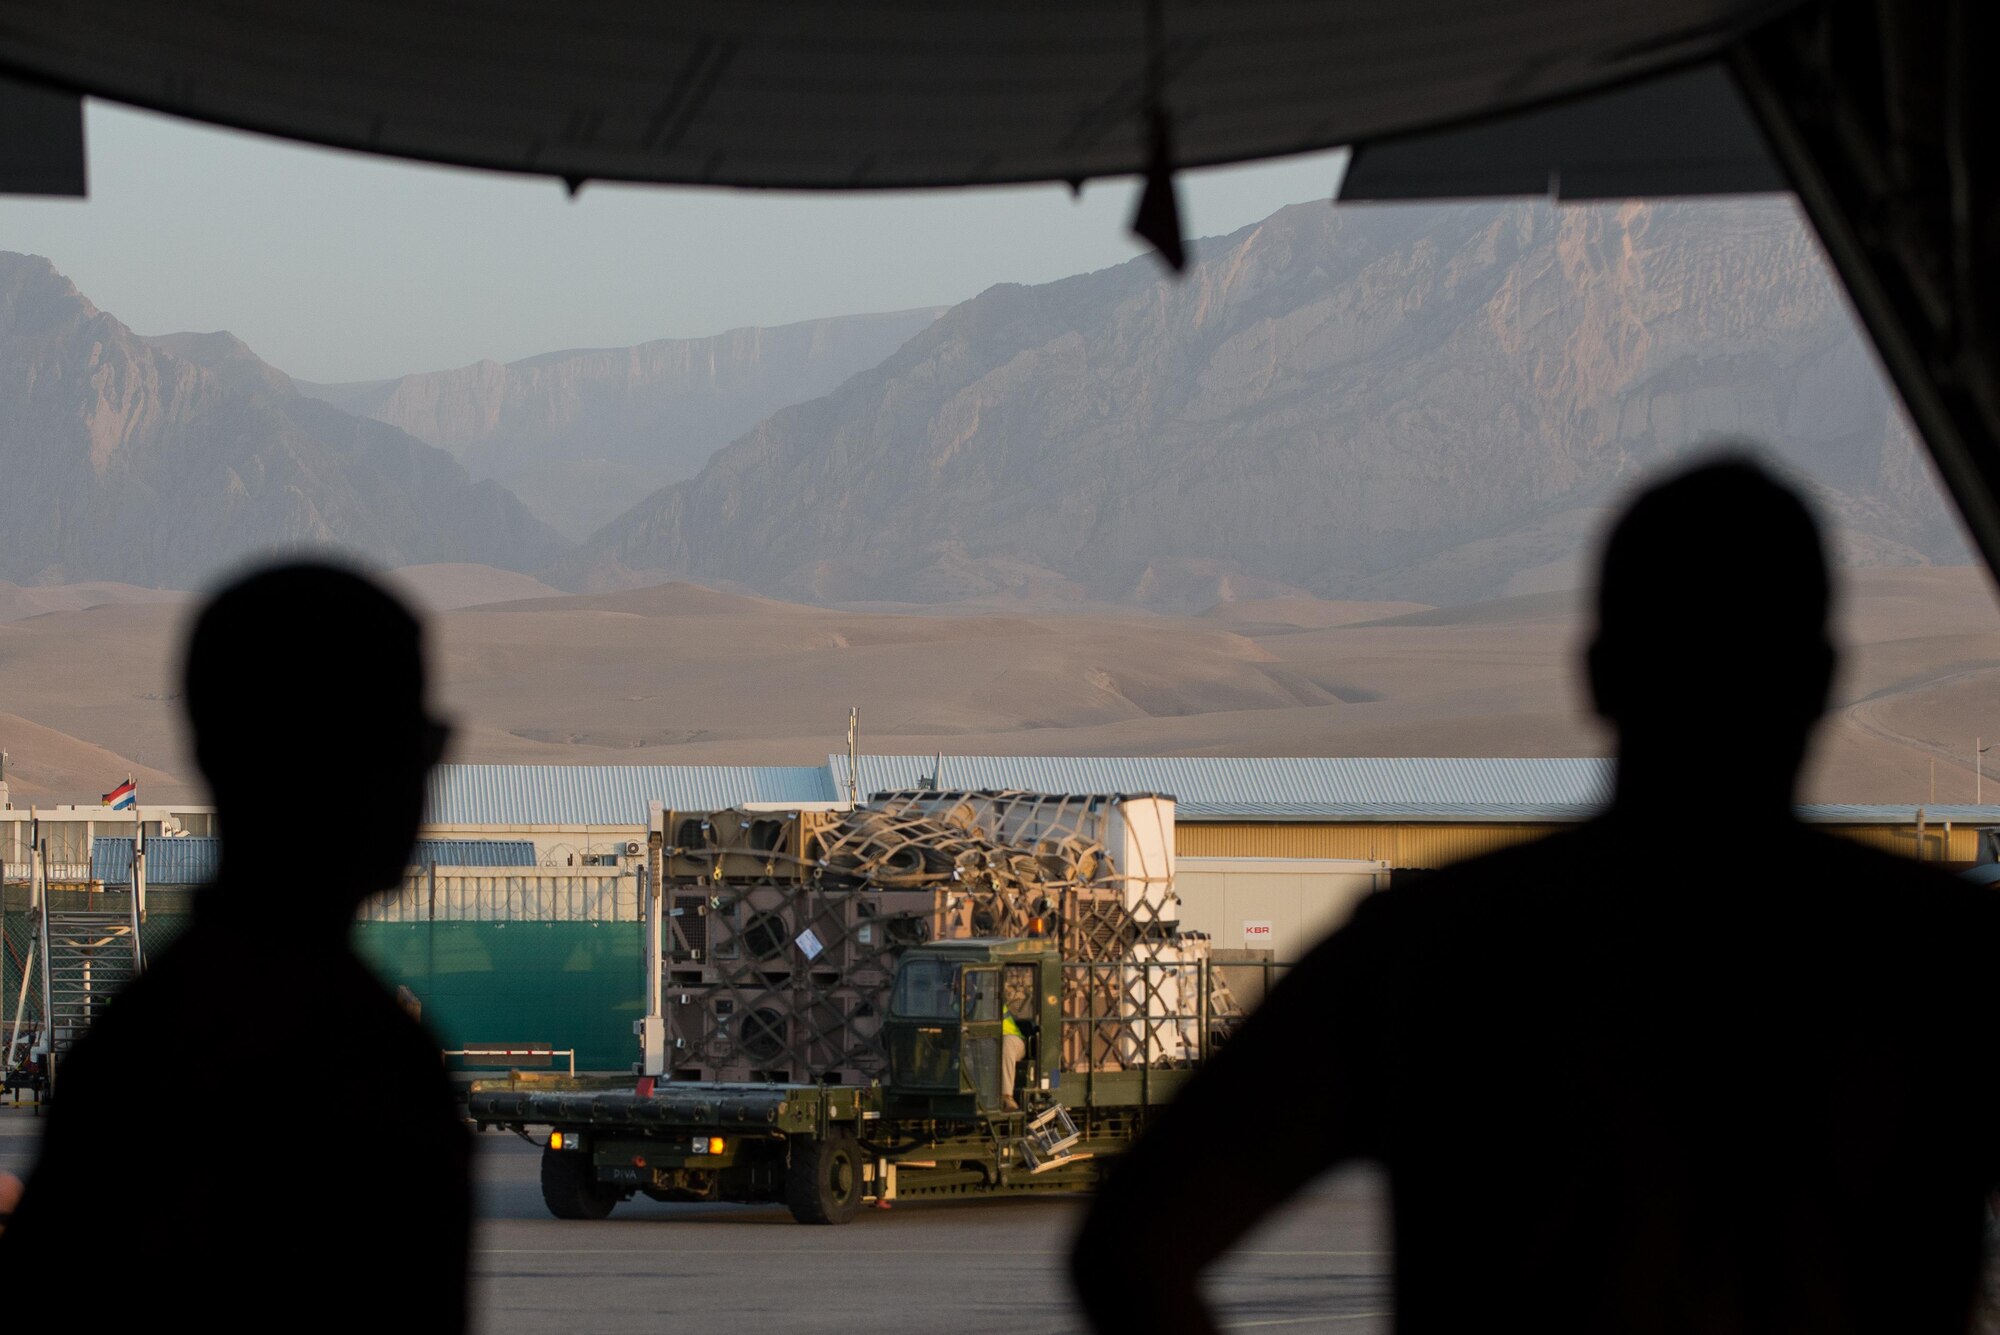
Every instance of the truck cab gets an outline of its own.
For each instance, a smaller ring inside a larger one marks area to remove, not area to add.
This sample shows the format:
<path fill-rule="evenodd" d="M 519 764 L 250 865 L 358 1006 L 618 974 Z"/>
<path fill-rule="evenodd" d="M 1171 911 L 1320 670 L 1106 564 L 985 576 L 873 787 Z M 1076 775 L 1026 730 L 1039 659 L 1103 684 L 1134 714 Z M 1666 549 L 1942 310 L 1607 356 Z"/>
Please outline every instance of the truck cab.
<path fill-rule="evenodd" d="M 1028 1092 L 1053 1090 L 1060 1085 L 1062 966 L 1055 942 L 1038 938 L 975 938 L 935 943 L 908 951 L 897 969 L 885 1022 L 890 1071 L 885 1090 L 892 1116 L 967 1118 L 1002 1112 Z M 1024 1039 L 1025 1053 L 1007 1083 L 1004 1040 L 1009 1016 Z"/>

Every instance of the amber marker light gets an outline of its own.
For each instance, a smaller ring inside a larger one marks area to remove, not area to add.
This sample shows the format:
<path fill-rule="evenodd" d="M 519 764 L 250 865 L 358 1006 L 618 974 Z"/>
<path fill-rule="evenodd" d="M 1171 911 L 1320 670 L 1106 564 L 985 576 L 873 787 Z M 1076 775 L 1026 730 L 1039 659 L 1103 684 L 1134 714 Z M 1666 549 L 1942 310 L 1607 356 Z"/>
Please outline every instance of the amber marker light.
<path fill-rule="evenodd" d="M 549 1135 L 548 1146 L 551 1150 L 562 1150 L 565 1145 L 564 1133 L 560 1131 L 554 1131 Z"/>
<path fill-rule="evenodd" d="M 708 1153 L 718 1155 L 723 1154 L 725 1142 L 722 1137 L 713 1137 L 708 1140 L 707 1147 Z"/>

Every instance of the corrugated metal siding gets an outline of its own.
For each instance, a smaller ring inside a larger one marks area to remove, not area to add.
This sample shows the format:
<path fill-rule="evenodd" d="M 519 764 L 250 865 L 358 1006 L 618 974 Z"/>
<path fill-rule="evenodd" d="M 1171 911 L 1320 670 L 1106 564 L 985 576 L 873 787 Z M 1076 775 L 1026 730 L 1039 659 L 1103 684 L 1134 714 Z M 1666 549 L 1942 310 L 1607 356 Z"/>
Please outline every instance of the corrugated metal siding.
<path fill-rule="evenodd" d="M 434 865 L 456 867 L 534 867 L 538 862 L 534 843 L 530 840 L 472 839 L 419 839 L 412 853 L 410 865 L 420 867 Z"/>
<path fill-rule="evenodd" d="M 432 774 L 426 820 L 430 824 L 446 826 L 614 825 L 644 827 L 651 801 L 683 809 L 716 809 L 750 801 L 775 802 L 835 800 L 827 770 L 821 767 L 711 766 L 440 765 Z"/>
<path fill-rule="evenodd" d="M 148 886 L 197 885 L 212 881 L 220 867 L 221 839 L 212 837 L 182 837 L 178 838 L 149 838 L 146 844 Z M 108 884 L 130 885 L 134 851 L 134 839 L 99 836 L 92 841 L 91 876 Z"/>

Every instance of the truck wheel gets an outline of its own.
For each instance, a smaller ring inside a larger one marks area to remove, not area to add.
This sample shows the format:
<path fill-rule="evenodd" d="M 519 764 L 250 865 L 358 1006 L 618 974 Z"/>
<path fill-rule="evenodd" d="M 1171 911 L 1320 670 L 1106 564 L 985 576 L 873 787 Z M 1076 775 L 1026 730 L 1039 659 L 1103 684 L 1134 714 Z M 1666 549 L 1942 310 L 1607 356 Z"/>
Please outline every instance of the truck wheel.
<path fill-rule="evenodd" d="M 596 1182 L 590 1156 L 585 1153 L 544 1149 L 540 1167 L 540 1182 L 544 1203 L 552 1214 L 559 1219 L 582 1220 L 600 1220 L 606 1218 L 623 1196 L 622 1191 Z"/>
<path fill-rule="evenodd" d="M 786 1182 L 786 1202 L 793 1217 L 802 1224 L 842 1224 L 851 1221 L 861 1208 L 863 1193 L 863 1160 L 856 1138 L 849 1132 L 835 1129 L 824 1141 L 800 1137 L 793 1140 Z"/>

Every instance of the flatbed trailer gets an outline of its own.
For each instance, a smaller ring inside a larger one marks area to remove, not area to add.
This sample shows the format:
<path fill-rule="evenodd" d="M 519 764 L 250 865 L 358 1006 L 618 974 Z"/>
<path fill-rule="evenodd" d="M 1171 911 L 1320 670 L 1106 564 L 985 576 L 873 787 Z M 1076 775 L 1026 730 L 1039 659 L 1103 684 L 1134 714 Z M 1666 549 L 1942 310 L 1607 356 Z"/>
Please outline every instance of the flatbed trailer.
<path fill-rule="evenodd" d="M 890 1060 L 887 1079 L 867 1086 L 666 1081 L 641 1077 L 631 1091 L 604 1092 L 494 1081 L 475 1084 L 467 1107 L 478 1125 L 511 1129 L 543 1143 L 541 1182 L 545 1204 L 560 1219 L 600 1219 L 637 1193 L 667 1201 L 783 1202 L 800 1223 L 845 1224 L 865 1206 L 902 1200 L 1076 1192 L 1095 1186 L 1106 1160 L 1128 1148 L 1152 1114 L 1176 1095 L 1200 1057 L 1181 1055 L 1157 1064 L 1148 1048 L 1124 1070 L 1063 1069 L 1063 1052 L 1094 1048 L 1063 1040 L 1080 1026 L 1102 1031 L 1129 1022 L 1129 1016 L 1066 1013 L 1064 963 L 1047 940 L 986 938 L 939 942 L 909 951 L 898 967 L 884 1026 Z M 1033 1014 L 1005 1010 L 1006 970 L 1032 971 Z M 1010 1088 L 1002 1082 L 1008 1014 L 1025 1047 Z"/>

